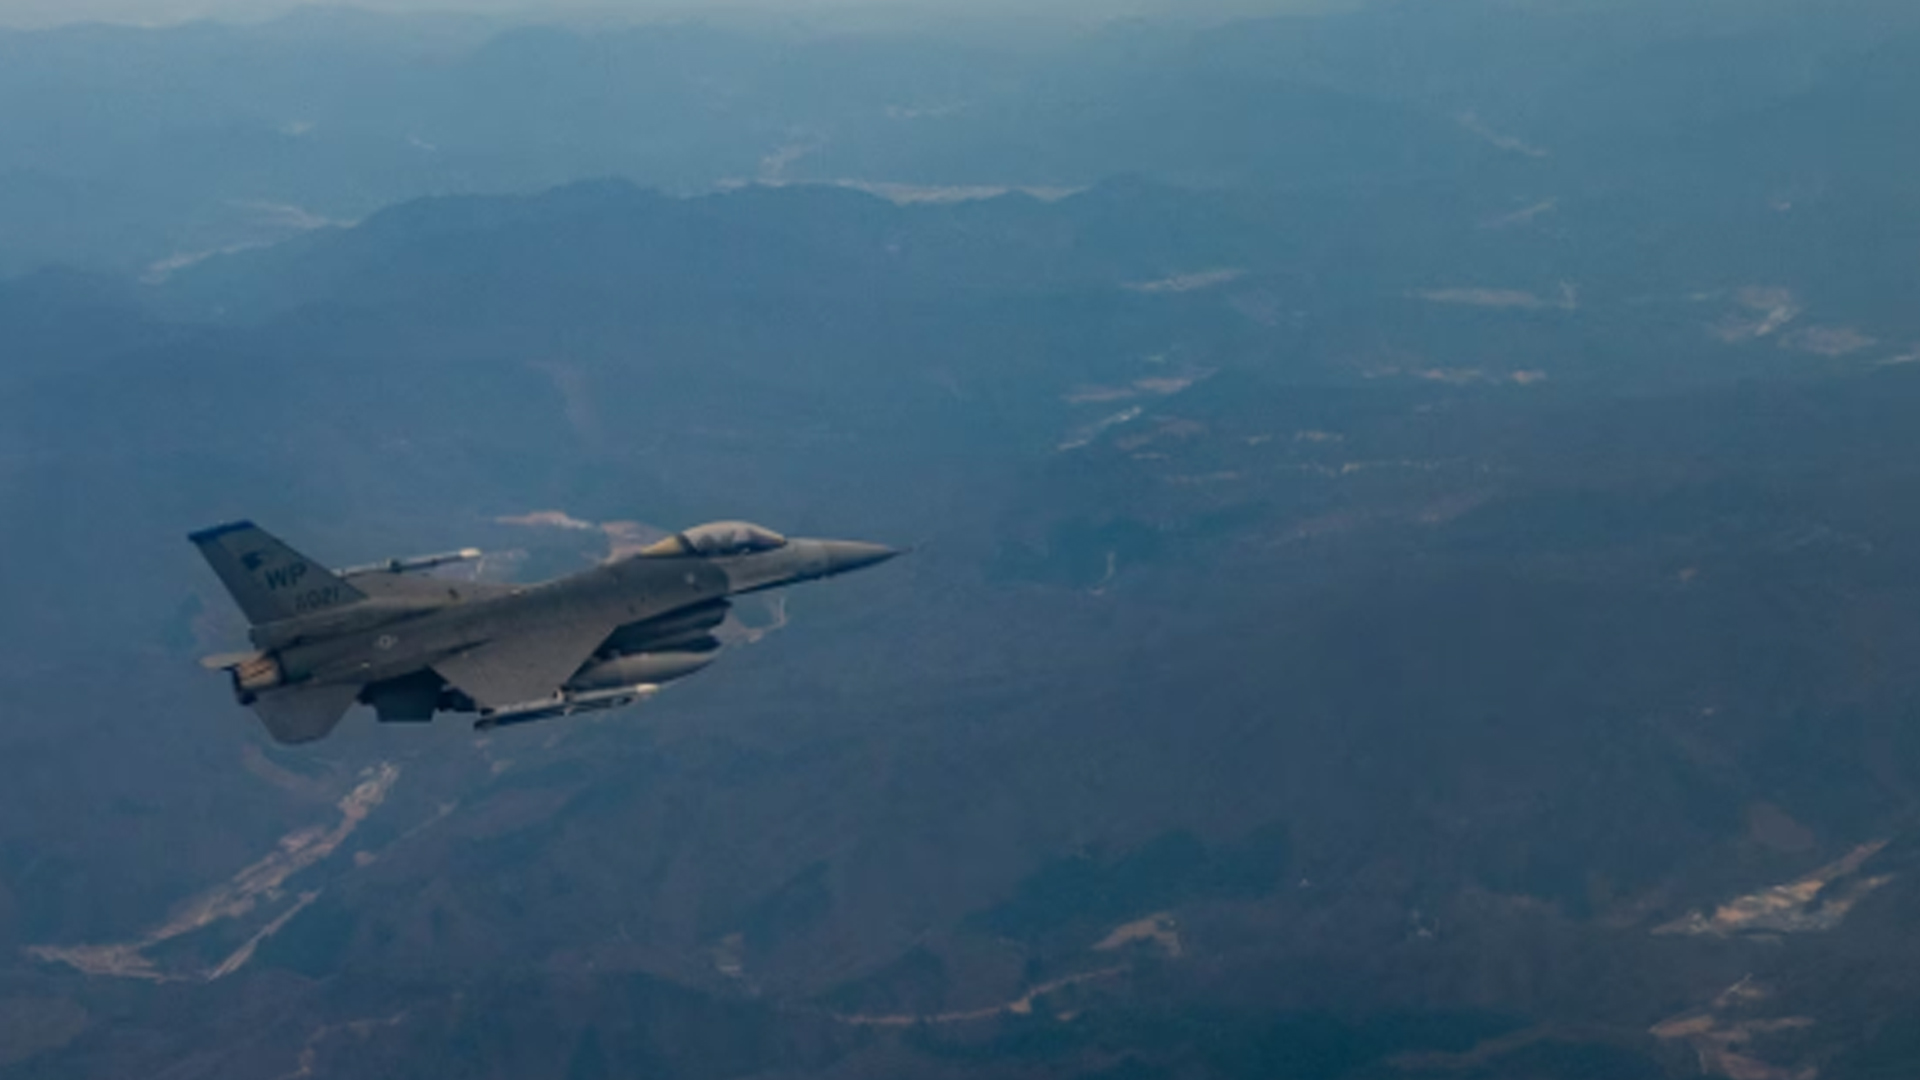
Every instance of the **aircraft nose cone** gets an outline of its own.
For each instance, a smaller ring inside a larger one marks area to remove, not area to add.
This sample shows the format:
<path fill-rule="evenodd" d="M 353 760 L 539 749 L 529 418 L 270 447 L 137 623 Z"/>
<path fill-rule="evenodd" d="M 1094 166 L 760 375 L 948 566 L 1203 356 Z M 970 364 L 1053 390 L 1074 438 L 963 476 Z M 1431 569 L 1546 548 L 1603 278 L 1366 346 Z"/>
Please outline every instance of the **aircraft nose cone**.
<path fill-rule="evenodd" d="M 823 545 L 827 555 L 827 574 L 837 574 L 872 566 L 897 556 L 901 552 L 885 545 L 855 541 L 825 541 Z"/>

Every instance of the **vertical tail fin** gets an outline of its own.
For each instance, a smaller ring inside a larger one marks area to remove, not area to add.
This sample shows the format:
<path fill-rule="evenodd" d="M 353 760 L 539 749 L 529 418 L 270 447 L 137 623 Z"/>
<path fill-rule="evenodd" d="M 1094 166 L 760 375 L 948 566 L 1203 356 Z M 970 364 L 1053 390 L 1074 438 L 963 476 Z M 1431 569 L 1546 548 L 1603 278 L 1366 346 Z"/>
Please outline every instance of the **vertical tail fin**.
<path fill-rule="evenodd" d="M 253 626 L 300 616 L 364 600 L 366 595 L 328 568 L 294 550 L 250 522 L 242 521 L 197 532 L 189 535 Z"/>

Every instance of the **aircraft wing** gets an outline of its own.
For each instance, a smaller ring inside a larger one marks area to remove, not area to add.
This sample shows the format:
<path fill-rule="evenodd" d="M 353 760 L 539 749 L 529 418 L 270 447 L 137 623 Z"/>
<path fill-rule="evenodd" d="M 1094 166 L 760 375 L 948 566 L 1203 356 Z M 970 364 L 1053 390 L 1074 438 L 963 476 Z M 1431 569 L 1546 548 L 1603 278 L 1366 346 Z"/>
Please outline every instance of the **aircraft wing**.
<path fill-rule="evenodd" d="M 490 710 L 550 698 L 590 658 L 614 628 L 598 621 L 585 620 L 557 628 L 503 637 L 469 648 L 432 665 L 448 682 L 471 697 L 482 709 Z"/>
<path fill-rule="evenodd" d="M 409 574 L 374 572 L 350 576 L 345 579 L 370 597 L 404 599 L 436 599 L 450 603 L 479 601 L 505 595 L 525 587 L 504 583 L 480 582 Z"/>

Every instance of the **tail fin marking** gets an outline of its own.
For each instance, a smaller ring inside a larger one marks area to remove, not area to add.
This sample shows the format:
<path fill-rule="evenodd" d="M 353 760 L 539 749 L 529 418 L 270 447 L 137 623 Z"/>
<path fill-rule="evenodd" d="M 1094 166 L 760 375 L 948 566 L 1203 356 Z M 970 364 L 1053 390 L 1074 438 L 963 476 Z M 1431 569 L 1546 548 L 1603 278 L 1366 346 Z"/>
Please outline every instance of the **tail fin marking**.
<path fill-rule="evenodd" d="M 327 567 L 298 552 L 247 520 L 196 532 L 189 535 L 253 626 L 276 622 L 364 600 L 367 595 Z"/>

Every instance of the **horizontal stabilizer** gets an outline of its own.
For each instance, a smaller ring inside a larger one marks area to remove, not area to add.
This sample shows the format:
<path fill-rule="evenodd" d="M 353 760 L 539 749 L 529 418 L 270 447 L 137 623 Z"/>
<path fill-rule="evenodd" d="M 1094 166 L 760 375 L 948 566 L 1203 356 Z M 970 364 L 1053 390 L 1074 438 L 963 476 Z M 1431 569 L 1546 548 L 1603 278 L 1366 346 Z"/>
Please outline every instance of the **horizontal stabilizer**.
<path fill-rule="evenodd" d="M 322 739 L 332 731 L 358 696 L 360 687 L 350 685 L 324 685 L 320 686 L 302 686 L 261 693 L 254 702 L 253 707 L 274 739 L 284 744 L 298 744 Z"/>

